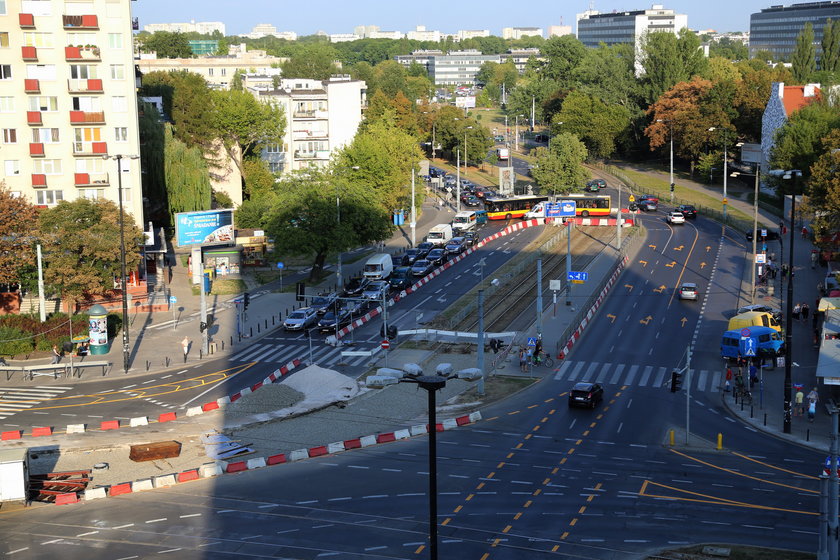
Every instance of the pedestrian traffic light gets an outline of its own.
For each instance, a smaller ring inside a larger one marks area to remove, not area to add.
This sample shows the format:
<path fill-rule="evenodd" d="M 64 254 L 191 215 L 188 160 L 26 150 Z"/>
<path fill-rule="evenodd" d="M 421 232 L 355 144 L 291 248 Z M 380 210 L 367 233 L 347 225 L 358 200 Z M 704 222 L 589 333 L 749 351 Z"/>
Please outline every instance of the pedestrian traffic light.
<path fill-rule="evenodd" d="M 203 321 L 201 321 L 199 325 L 200 331 L 201 332 L 203 333 L 207 328 L 207 323 Z"/>
<path fill-rule="evenodd" d="M 681 386 L 682 374 L 676 370 L 672 371 L 671 380 L 671 389 L 670 387 L 671 392 L 676 392 L 680 390 Z"/>
<path fill-rule="evenodd" d="M 244 309 L 248 310 L 247 309 L 249 305 L 250 301 L 250 294 L 246 291 L 243 295 L 243 303 Z"/>

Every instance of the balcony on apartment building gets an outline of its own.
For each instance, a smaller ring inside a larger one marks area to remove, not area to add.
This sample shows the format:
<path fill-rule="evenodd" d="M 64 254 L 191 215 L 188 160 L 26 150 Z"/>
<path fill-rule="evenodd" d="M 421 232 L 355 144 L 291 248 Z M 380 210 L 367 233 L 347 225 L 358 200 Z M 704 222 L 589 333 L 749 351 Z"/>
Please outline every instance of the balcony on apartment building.
<path fill-rule="evenodd" d="M 296 119 L 328 119 L 328 112 L 325 110 L 299 110 L 293 112 L 293 117 Z"/>
<path fill-rule="evenodd" d="M 68 93 L 103 93 L 103 81 L 100 79 L 68 79 Z"/>
<path fill-rule="evenodd" d="M 35 27 L 34 18 L 34 14 L 23 13 L 19 13 L 19 24 L 22 29 L 34 29 Z"/>
<path fill-rule="evenodd" d="M 21 46 L 22 56 L 22 60 L 29 62 L 38 61 L 37 51 L 36 47 L 32 46 Z"/>
<path fill-rule="evenodd" d="M 38 79 L 24 79 L 24 87 L 25 93 L 40 93 L 40 83 Z"/>
<path fill-rule="evenodd" d="M 67 30 L 85 29 L 94 30 L 98 30 L 99 28 L 97 15 L 91 15 L 63 15 L 63 27 Z"/>
<path fill-rule="evenodd" d="M 74 156 L 84 157 L 87 156 L 100 156 L 107 155 L 107 146 L 106 142 L 73 142 L 73 148 Z"/>
<path fill-rule="evenodd" d="M 31 157 L 44 157 L 44 143 L 29 143 L 29 152 Z"/>
<path fill-rule="evenodd" d="M 76 187 L 93 187 L 106 186 L 110 185 L 109 180 L 108 173 L 74 173 L 74 183 Z"/>
<path fill-rule="evenodd" d="M 40 111 L 27 111 L 26 116 L 27 114 L 27 123 L 32 126 L 40 126 L 43 124 L 42 115 Z"/>
<path fill-rule="evenodd" d="M 77 46 L 69 46 L 65 47 L 65 61 L 100 61 L 100 47 L 93 45 L 81 45 Z"/>
<path fill-rule="evenodd" d="M 32 188 L 43 188 L 47 187 L 47 180 L 45 174 L 31 174 L 32 184 Z"/>
<path fill-rule="evenodd" d="M 70 111 L 70 122 L 72 125 L 105 124 L 104 111 L 89 112 L 91 111 Z"/>
<path fill-rule="evenodd" d="M 328 134 L 325 130 L 308 130 L 300 129 L 292 131 L 292 138 L 295 140 L 303 140 L 317 138 L 327 138 Z"/>
<path fill-rule="evenodd" d="M 309 151 L 295 150 L 294 155 L 295 159 L 329 159 L 330 155 L 330 152 L 325 150 L 319 151 Z"/>

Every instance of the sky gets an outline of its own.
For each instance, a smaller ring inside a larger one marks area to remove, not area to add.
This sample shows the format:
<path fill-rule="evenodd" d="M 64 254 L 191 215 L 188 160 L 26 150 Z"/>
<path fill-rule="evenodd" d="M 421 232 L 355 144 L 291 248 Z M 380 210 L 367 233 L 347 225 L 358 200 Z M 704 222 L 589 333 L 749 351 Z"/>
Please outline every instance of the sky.
<path fill-rule="evenodd" d="M 198 21 L 222 21 L 228 35 L 248 33 L 258 23 L 271 23 L 280 31 L 293 31 L 301 35 L 308 35 L 323 31 L 329 34 L 351 33 L 356 25 L 378 25 L 382 31 L 410 31 L 419 25 L 446 33 L 454 33 L 460 30 L 488 29 L 492 35 L 501 36 L 502 27 L 542 27 L 545 31 L 551 25 L 571 25 L 574 33 L 575 15 L 584 11 L 592 4 L 600 13 L 647 9 L 654 3 L 650 0 L 529 0 L 523 3 L 493 0 L 316 0 L 310 3 L 293 0 L 138 0 L 132 3 L 133 16 L 140 18 L 140 28 L 147 24 Z M 777 0 L 659 0 L 664 7 L 688 15 L 688 26 L 695 30 L 713 29 L 719 32 L 749 30 L 749 15 L 781 2 Z"/>

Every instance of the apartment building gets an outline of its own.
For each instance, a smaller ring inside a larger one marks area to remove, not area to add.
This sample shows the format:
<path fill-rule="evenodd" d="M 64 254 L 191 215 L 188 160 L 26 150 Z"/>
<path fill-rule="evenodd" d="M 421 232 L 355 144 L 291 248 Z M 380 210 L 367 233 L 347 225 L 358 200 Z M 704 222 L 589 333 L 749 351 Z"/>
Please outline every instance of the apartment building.
<path fill-rule="evenodd" d="M 273 36 L 282 39 L 293 41 L 297 40 L 297 32 L 285 31 L 282 32 L 278 31 L 276 27 L 270 24 L 262 23 L 253 27 L 251 32 L 245 35 L 247 37 L 253 39 L 257 39 L 268 36 Z"/>
<path fill-rule="evenodd" d="M 789 61 L 795 49 L 797 37 L 807 23 L 812 23 L 818 61 L 821 55 L 821 44 L 824 25 L 829 18 L 836 23 L 840 18 L 840 0 L 793 4 L 789 6 L 775 5 L 752 14 L 750 19 L 749 51 L 751 57 L 760 51 L 770 51 L 774 60 Z"/>
<path fill-rule="evenodd" d="M 443 36 L 440 31 L 434 30 L 427 30 L 425 26 L 417 25 L 415 29 L 406 33 L 406 38 L 410 40 L 423 41 L 439 42 Z"/>
<path fill-rule="evenodd" d="M 542 28 L 534 27 L 506 27 L 502 29 L 502 38 L 507 40 L 511 39 L 516 40 L 520 39 L 526 36 L 537 36 L 544 37 L 544 31 Z"/>
<path fill-rule="evenodd" d="M 222 35 L 226 34 L 225 24 L 221 22 L 197 22 L 193 20 L 187 23 L 160 23 L 144 25 L 143 30 L 152 33 L 160 31 L 185 33 L 194 32 L 202 34 L 211 34 L 217 30 Z"/>
<path fill-rule="evenodd" d="M 315 167 L 321 168 L 326 166 L 335 151 L 352 142 L 362 120 L 362 110 L 366 105 L 366 83 L 345 75 L 332 77 L 325 81 L 309 79 L 281 79 L 277 89 L 266 87 L 247 87 L 249 91 L 261 101 L 278 105 L 283 109 L 287 122 L 285 137 L 281 143 L 265 147 L 261 154 L 273 173 L 283 173 Z M 248 82 L 253 83 L 260 81 L 256 78 Z"/>
<path fill-rule="evenodd" d="M 42 207 L 54 206 L 61 201 L 81 198 L 119 200 L 118 184 L 121 176 L 123 205 L 140 227 L 144 223 L 139 159 L 123 159 L 120 171 L 112 157 L 139 155 L 138 113 L 132 43 L 132 22 L 129 0 L 0 0 L 0 150 L 4 181 L 8 189 Z"/>
<path fill-rule="evenodd" d="M 667 32 L 677 34 L 688 25 L 687 14 L 677 14 L 674 10 L 666 9 L 661 5 L 656 4 L 649 9 L 607 13 L 600 13 L 593 11 L 588 11 L 577 15 L 577 38 L 587 47 L 597 47 L 602 43 L 609 45 L 626 43 L 634 45 L 638 49 L 640 39 L 646 32 Z"/>

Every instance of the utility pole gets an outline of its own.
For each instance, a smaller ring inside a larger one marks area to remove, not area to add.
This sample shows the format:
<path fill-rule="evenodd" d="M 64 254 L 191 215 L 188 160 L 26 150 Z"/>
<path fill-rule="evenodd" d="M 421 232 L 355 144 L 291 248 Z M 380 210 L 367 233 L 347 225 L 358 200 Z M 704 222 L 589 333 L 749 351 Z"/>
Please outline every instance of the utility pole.
<path fill-rule="evenodd" d="M 784 374 L 783 432 L 787 434 L 791 433 L 792 362 L 792 341 L 793 287 L 794 271 L 793 267 L 794 245 L 795 232 L 794 231 L 795 224 L 794 220 L 795 214 L 796 194 L 796 188 L 794 188 L 794 193 L 791 197 L 790 225 L 789 270 L 787 277 L 786 327 L 785 330 L 785 376 Z"/>
<path fill-rule="evenodd" d="M 752 244 L 753 262 L 751 263 L 752 273 L 751 304 L 755 304 L 756 292 L 756 264 L 755 260 L 757 253 L 757 232 L 758 200 L 759 182 L 760 164 L 756 162 L 754 194 L 754 204 L 753 237 Z"/>
<path fill-rule="evenodd" d="M 542 311 L 543 305 L 542 282 L 542 258 L 537 259 L 537 287 L 536 310 L 536 327 L 538 339 L 541 339 L 542 331 Z"/>
<path fill-rule="evenodd" d="M 620 254 L 621 248 L 621 236 L 622 220 L 621 197 L 621 181 L 619 181 L 618 186 L 618 196 L 617 219 L 616 244 L 616 249 Z"/>
<path fill-rule="evenodd" d="M 691 370 L 690 366 L 691 362 L 691 345 L 689 344 L 687 348 L 686 359 L 686 445 L 689 445 L 690 429 L 690 406 L 691 384 Z"/>
<path fill-rule="evenodd" d="M 415 196 L 415 170 L 416 169 L 412 168 L 411 196 L 411 215 L 410 219 L 411 237 L 411 246 L 415 248 L 416 242 L 416 219 Z"/>
<path fill-rule="evenodd" d="M 567 276 L 566 277 L 566 304 L 573 311 L 571 305 L 572 287 L 573 285 L 570 279 L 571 273 L 571 239 L 572 229 L 575 223 L 569 220 L 566 224 L 567 244 L 566 267 Z"/>
<path fill-rule="evenodd" d="M 479 396 L 484 396 L 485 393 L 484 380 L 484 311 L 483 302 L 484 290 L 480 289 L 478 292 L 478 322 L 477 345 L 477 368 L 482 372 L 477 384 L 477 391 Z"/>
<path fill-rule="evenodd" d="M 456 196 L 460 199 L 460 186 L 461 182 L 460 175 L 460 152 L 456 147 Z"/>
<path fill-rule="evenodd" d="M 532 96 L 532 100 L 531 115 L 530 125 L 531 131 L 533 131 L 535 124 L 535 96 Z"/>
<path fill-rule="evenodd" d="M 828 536 L 827 541 L 828 557 L 833 560 L 838 558 L 838 519 L 838 470 L 837 466 L 838 456 L 838 414 L 840 411 L 832 401 L 827 407 L 832 419 L 832 427 L 830 447 L 830 463 L 828 483 L 829 484 L 828 499 Z"/>
<path fill-rule="evenodd" d="M 39 243 L 36 247 L 37 256 L 38 278 L 39 306 L 39 318 L 42 323 L 46 321 L 44 286 L 43 274 L 42 257 L 41 245 Z"/>

